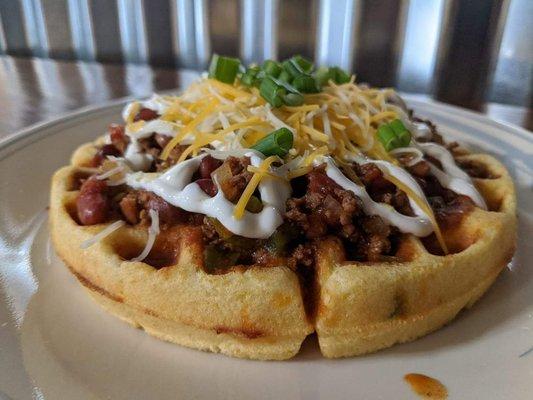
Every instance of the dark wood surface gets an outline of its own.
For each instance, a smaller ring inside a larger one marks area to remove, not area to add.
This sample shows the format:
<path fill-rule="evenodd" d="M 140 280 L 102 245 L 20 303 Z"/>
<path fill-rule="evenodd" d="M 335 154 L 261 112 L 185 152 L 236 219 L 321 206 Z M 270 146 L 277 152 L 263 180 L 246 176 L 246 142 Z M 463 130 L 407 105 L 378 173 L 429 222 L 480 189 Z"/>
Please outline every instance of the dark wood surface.
<path fill-rule="evenodd" d="M 177 88 L 188 84 L 195 76 L 192 71 L 150 67 L 143 65 L 120 65 L 80 62 L 71 62 L 0 56 L 0 139 L 32 124 L 57 117 L 67 112 L 87 105 L 97 105 L 109 100 L 128 96 L 143 97 L 153 92 Z M 490 103 L 488 104 L 475 104 L 474 108 L 480 109 L 489 117 L 507 122 L 533 130 L 533 109 Z"/>

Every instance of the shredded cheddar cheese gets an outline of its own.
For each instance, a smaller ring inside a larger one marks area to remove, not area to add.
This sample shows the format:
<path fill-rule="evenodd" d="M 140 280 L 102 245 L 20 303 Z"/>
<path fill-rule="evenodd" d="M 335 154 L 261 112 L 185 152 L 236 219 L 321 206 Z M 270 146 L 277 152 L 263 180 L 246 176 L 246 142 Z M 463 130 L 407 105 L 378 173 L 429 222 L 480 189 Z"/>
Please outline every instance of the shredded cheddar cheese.
<path fill-rule="evenodd" d="M 234 217 L 238 219 L 242 218 L 249 200 L 262 179 L 269 173 L 269 168 L 272 163 L 276 161 L 280 161 L 280 158 L 276 156 L 271 156 L 262 161 L 262 162 L 248 183 L 240 198 L 235 207 L 234 212 Z"/>

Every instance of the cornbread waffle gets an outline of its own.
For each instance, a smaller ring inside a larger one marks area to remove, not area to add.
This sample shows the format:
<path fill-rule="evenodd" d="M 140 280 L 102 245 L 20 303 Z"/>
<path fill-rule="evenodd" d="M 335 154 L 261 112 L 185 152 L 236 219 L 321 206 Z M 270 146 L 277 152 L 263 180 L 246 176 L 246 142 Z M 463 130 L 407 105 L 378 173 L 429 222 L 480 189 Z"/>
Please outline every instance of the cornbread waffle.
<path fill-rule="evenodd" d="M 474 163 L 486 172 L 482 178 L 471 178 L 486 208 L 475 206 L 455 222 L 439 224 L 431 236 L 399 232 L 391 249 L 377 258 L 355 260 L 347 252 L 341 236 L 329 233 L 313 239 L 314 265 L 306 270 L 294 266 L 284 257 L 273 263 L 248 262 L 222 266 L 225 254 L 219 253 L 221 268 L 206 268 L 204 240 L 199 226 L 183 221 L 161 229 L 152 223 L 159 218 L 150 211 L 151 227 L 138 223 L 126 223 L 116 218 L 96 223 L 82 224 L 79 215 L 80 184 L 99 176 L 107 178 L 103 169 L 90 167 L 106 139 L 100 139 L 95 142 L 83 145 L 74 152 L 70 165 L 57 171 L 52 180 L 50 216 L 52 237 L 56 250 L 67 266 L 96 301 L 111 313 L 156 337 L 185 346 L 244 358 L 259 359 L 286 359 L 294 356 L 307 336 L 316 331 L 322 355 L 332 358 L 359 355 L 415 339 L 441 327 L 481 297 L 513 255 L 516 241 L 516 198 L 512 181 L 505 167 L 491 156 L 471 153 L 458 147 L 453 152 L 458 165 Z M 253 164 L 251 170 L 260 180 L 276 173 L 276 169 Z M 374 163 L 391 157 L 375 144 L 372 150 Z M 325 168 L 316 163 L 298 167 L 297 172 L 307 174 L 314 168 Z M 185 161 L 185 156 L 173 166 L 165 166 L 162 177 Z M 118 181 L 118 185 L 135 185 L 142 181 Z M 319 147 L 315 156 L 324 157 L 324 147 Z M 410 186 L 397 186 L 410 196 Z M 102 232 L 110 228 L 115 228 L 105 237 Z M 375 114 L 388 117 L 393 111 Z M 165 194 L 147 185 L 161 197 Z M 199 148 L 195 143 L 188 148 L 195 151 Z M 311 133 L 320 139 L 317 133 L 313 127 Z M 145 247 L 154 238 L 153 247 Z M 336 176 L 325 169 L 331 179 Z"/>

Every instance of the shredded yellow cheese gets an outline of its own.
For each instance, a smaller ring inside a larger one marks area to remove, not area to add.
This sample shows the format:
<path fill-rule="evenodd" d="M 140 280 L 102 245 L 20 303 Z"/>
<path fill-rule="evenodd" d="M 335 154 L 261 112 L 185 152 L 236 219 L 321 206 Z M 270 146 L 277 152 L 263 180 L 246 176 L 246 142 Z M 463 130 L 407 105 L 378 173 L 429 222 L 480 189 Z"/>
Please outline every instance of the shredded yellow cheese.
<path fill-rule="evenodd" d="M 284 178 L 269 171 L 265 172 L 258 167 L 256 167 L 251 165 L 247 167 L 247 171 L 254 173 L 263 173 L 271 178 L 276 179 L 282 181 L 286 181 Z"/>
<path fill-rule="evenodd" d="M 241 219 L 244 214 L 247 205 L 249 200 L 262 179 L 269 173 L 269 168 L 272 163 L 276 161 L 280 161 L 280 158 L 276 156 L 271 156 L 262 161 L 259 167 L 259 170 L 252 176 L 235 207 L 234 212 L 234 218 Z"/>
<path fill-rule="evenodd" d="M 182 139 L 186 134 L 190 132 L 210 114 L 214 111 L 218 104 L 218 100 L 214 100 L 195 118 L 184 128 L 180 135 L 175 137 L 166 145 L 161 154 L 161 159 L 165 160 L 169 157 L 170 152 Z"/>
<path fill-rule="evenodd" d="M 133 123 L 135 117 L 140 110 L 141 106 L 140 103 L 136 102 L 133 102 L 130 106 L 129 112 L 126 118 L 126 123 L 129 124 Z"/>

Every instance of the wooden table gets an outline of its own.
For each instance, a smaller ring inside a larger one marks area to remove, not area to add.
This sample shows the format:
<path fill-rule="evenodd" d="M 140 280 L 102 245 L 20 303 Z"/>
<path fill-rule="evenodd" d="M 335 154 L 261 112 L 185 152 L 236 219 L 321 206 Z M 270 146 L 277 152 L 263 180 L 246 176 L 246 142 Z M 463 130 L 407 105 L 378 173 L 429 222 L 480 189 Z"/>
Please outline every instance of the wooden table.
<path fill-rule="evenodd" d="M 64 113 L 84 106 L 100 104 L 109 100 L 128 96 L 145 97 L 156 91 L 168 90 L 188 84 L 196 75 L 194 71 L 156 68 L 144 65 L 122 65 L 79 62 L 67 62 L 30 58 L 22 58 L 6 56 L 0 56 L 0 139 L 32 124 L 59 116 Z M 533 131 L 533 109 L 490 103 L 478 105 L 476 108 L 492 118 L 515 124 Z"/>

